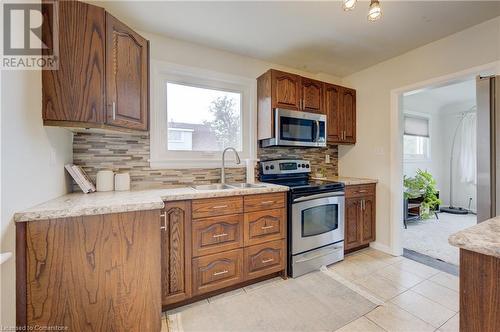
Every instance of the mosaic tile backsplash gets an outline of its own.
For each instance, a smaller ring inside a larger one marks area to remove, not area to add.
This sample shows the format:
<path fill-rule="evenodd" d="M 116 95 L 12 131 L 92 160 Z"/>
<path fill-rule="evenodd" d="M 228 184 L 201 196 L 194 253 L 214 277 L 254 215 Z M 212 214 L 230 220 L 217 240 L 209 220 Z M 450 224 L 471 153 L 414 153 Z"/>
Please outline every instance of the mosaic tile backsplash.
<path fill-rule="evenodd" d="M 149 168 L 150 149 L 149 134 L 136 134 L 82 131 L 84 132 L 75 132 L 73 142 L 73 163 L 82 166 L 94 182 L 98 170 L 109 169 L 120 172 L 129 172 L 131 177 L 131 189 L 159 188 L 170 186 L 183 186 L 197 184 L 203 184 L 220 182 L 220 168 L 186 169 L 170 169 L 158 170 Z M 301 158 L 311 160 L 313 173 L 322 168 L 329 175 L 338 175 L 337 160 L 338 156 L 336 144 L 327 149 L 311 148 L 258 148 L 258 157 L 262 160 L 280 158 Z M 246 168 L 228 168 L 226 174 L 228 182 L 244 182 L 246 178 Z M 327 164 L 324 163 L 326 153 L 330 154 L 331 163 Z M 75 183 L 73 187 L 75 191 L 79 190 Z"/>

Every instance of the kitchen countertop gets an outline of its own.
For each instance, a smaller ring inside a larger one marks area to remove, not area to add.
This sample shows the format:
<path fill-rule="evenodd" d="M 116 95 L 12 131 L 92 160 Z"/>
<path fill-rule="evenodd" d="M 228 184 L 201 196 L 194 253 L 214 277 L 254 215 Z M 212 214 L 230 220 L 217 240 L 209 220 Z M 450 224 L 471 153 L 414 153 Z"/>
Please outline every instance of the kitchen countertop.
<path fill-rule="evenodd" d="M 49 219 L 95 215 L 124 212 L 160 209 L 164 208 L 164 201 L 171 201 L 233 196 L 254 194 L 258 194 L 288 191 L 288 187 L 264 183 L 258 183 L 262 188 L 229 189 L 221 190 L 197 190 L 190 187 L 128 191 L 97 192 L 89 194 L 79 193 L 71 193 L 49 201 L 15 214 L 13 219 L 17 222 L 22 222 Z"/>
<path fill-rule="evenodd" d="M 451 235 L 448 240 L 450 244 L 456 247 L 483 254 L 500 258 L 500 217 L 495 217 Z"/>
<path fill-rule="evenodd" d="M 313 179 L 329 181 L 342 183 L 347 186 L 352 185 L 373 184 L 379 183 L 377 182 L 379 181 L 375 179 L 359 178 L 352 177 L 336 176 L 329 176 L 331 177 L 323 178 L 313 178 Z"/>

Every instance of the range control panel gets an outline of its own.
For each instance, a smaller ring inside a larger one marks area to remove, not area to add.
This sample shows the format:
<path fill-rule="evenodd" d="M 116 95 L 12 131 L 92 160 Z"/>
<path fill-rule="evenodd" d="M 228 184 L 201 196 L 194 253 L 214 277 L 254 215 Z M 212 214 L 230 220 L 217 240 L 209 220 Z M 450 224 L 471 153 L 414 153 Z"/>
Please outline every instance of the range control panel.
<path fill-rule="evenodd" d="M 275 174 L 284 174 L 307 173 L 311 172 L 310 166 L 310 162 L 306 160 L 295 160 L 282 159 L 278 160 L 273 160 L 260 162 L 261 172 L 266 175 Z"/>

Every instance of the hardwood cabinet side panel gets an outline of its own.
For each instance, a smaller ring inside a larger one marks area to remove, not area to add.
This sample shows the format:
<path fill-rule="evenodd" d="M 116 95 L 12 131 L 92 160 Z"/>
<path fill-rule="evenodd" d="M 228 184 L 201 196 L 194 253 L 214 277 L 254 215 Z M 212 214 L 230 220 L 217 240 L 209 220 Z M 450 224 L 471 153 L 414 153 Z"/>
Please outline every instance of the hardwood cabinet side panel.
<path fill-rule="evenodd" d="M 500 259 L 495 257 L 482 254 L 462 249 L 460 249 L 460 309 L 459 313 L 460 317 L 460 331 L 465 332 L 473 332 L 477 331 L 486 332 L 500 331 Z"/>
<path fill-rule="evenodd" d="M 271 100 L 271 71 L 269 70 L 257 79 L 257 93 L 258 121 L 258 140 L 260 140 L 274 137 L 274 115 Z"/>
<path fill-rule="evenodd" d="M 108 13 L 106 13 L 106 95 L 107 104 L 106 121 L 109 124 L 132 129 L 143 130 L 147 130 L 149 121 L 148 116 L 148 70 L 149 66 L 148 51 L 148 43 L 145 39 L 121 22 Z"/>
<path fill-rule="evenodd" d="M 26 245 L 26 230 L 27 222 L 18 222 L 16 225 L 16 326 L 21 327 L 26 326 L 27 322 L 27 268 Z"/>
<path fill-rule="evenodd" d="M 162 230 L 161 253 L 162 261 L 161 268 L 162 290 L 162 304 L 165 305 L 181 301 L 191 296 L 191 204 L 191 201 L 165 202 L 164 215 L 165 229 Z"/>
<path fill-rule="evenodd" d="M 59 53 L 58 60 L 59 66 L 57 70 L 42 70 L 42 108 L 43 120 L 50 121 L 73 121 L 91 123 L 104 123 L 105 98 L 105 10 L 99 7 L 76 1 L 58 1 L 58 24 Z M 42 39 L 51 46 L 56 42 L 48 24 L 42 24 Z M 44 22 L 57 22 L 51 6 L 42 6 Z"/>
<path fill-rule="evenodd" d="M 161 315 L 160 270 L 160 257 L 158 253 L 160 246 L 160 225 L 159 210 L 72 218 L 56 219 L 28 223 L 27 232 L 28 292 L 27 297 L 28 325 L 57 325 L 68 326 L 70 331 L 159 331 Z"/>

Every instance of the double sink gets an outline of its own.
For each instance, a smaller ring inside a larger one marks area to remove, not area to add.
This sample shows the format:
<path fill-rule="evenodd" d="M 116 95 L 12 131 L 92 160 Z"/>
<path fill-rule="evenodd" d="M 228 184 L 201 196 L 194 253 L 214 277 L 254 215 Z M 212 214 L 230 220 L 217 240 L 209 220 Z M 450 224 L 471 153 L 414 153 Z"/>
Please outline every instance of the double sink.
<path fill-rule="evenodd" d="M 192 188 L 196 190 L 219 190 L 240 189 L 245 189 L 258 188 L 262 188 L 266 186 L 262 185 L 247 183 L 239 183 L 229 184 L 215 183 L 217 184 L 213 184 L 201 185 L 193 186 Z"/>

